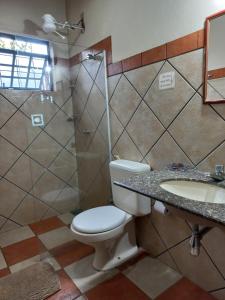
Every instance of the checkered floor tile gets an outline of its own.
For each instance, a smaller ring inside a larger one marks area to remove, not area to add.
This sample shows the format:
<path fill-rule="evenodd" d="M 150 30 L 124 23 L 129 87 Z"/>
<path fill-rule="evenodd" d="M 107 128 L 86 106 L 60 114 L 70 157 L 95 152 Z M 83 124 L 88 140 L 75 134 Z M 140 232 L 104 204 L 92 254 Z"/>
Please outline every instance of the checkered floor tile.
<path fill-rule="evenodd" d="M 73 235 L 69 228 L 72 215 L 68 214 L 57 217 L 54 217 L 11 231 L 6 234 L 0 234 L 0 277 L 3 277 L 27 267 L 39 261 L 45 261 L 50 263 L 58 274 L 61 282 L 61 290 L 47 299 L 58 300 L 62 299 L 71 300 L 145 300 L 181 300 L 211 300 L 215 299 L 200 288 L 167 266 L 163 264 L 156 259 L 151 258 L 147 253 L 142 252 L 139 256 L 132 259 L 116 269 L 106 272 L 97 272 L 92 266 L 94 249 L 75 240 Z"/>

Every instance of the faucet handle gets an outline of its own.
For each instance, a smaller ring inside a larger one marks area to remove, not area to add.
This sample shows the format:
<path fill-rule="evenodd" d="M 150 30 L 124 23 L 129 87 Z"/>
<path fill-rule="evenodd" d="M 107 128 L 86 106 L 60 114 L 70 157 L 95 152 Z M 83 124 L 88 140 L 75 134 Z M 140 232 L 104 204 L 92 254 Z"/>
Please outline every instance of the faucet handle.
<path fill-rule="evenodd" d="M 224 165 L 215 165 L 215 174 L 218 175 L 224 174 Z"/>

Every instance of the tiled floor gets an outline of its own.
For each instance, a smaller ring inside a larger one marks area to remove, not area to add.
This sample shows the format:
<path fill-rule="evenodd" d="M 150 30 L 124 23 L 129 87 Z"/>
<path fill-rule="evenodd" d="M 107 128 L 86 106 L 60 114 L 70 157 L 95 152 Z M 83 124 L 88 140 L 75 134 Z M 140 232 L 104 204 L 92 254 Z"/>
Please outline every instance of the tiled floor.
<path fill-rule="evenodd" d="M 215 299 L 200 288 L 164 264 L 142 252 L 139 256 L 131 260 L 118 268 L 108 272 L 98 272 L 92 268 L 93 253 L 93 249 L 89 246 L 83 244 L 74 240 L 74 237 L 68 226 L 73 215 L 67 214 L 59 217 L 53 217 L 37 223 L 2 234 L 0 234 L 0 277 L 2 277 L 22 269 L 40 260 L 50 262 L 58 274 L 61 282 L 61 290 L 49 298 L 51 300 L 129 300 L 191 300 L 212 300 Z"/>

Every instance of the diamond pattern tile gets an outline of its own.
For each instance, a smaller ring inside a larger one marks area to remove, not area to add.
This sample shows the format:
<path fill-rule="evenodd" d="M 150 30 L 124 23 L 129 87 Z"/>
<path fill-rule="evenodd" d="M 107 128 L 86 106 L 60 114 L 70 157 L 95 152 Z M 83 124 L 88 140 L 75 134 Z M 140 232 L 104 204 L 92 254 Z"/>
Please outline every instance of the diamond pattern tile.
<path fill-rule="evenodd" d="M 144 96 L 154 80 L 161 68 L 163 64 L 163 62 L 159 62 L 157 63 L 145 66 L 144 67 L 129 71 L 124 74 L 133 85 L 142 97 L 143 96 Z"/>
<path fill-rule="evenodd" d="M 169 59 L 169 61 L 186 79 L 195 89 L 199 88 L 203 81 L 203 71 L 202 73 L 203 67 L 203 51 L 201 48 L 200 50 L 194 51 Z"/>
<path fill-rule="evenodd" d="M 211 290 L 218 289 L 224 286 L 224 280 L 213 264 L 209 257 L 206 253 L 204 249 L 201 249 L 200 256 L 196 257 L 191 256 L 186 254 L 190 251 L 190 247 L 189 240 L 186 240 L 171 250 L 170 251 L 176 263 L 184 276 L 191 278 L 194 282 L 207 291 Z"/>
<path fill-rule="evenodd" d="M 106 108 L 105 99 L 99 89 L 96 85 L 94 85 L 90 93 L 88 100 L 86 109 L 88 110 L 89 114 L 94 122 L 98 126 L 99 123 Z"/>
<path fill-rule="evenodd" d="M 24 190 L 28 191 L 32 188 L 33 184 L 42 173 L 43 172 L 41 167 L 26 155 L 24 153 L 15 163 L 11 168 L 7 174 L 5 176 L 9 181 L 13 182 L 18 186 Z M 32 172 L 32 176 L 31 173 L 31 168 L 37 172 Z"/>
<path fill-rule="evenodd" d="M 47 133 L 51 136 L 58 142 L 62 145 L 65 146 L 74 133 L 74 126 L 73 122 L 69 122 L 68 120 L 68 116 L 62 111 L 58 111 L 58 112 L 49 123 L 45 129 Z"/>
<path fill-rule="evenodd" d="M 13 104 L 17 107 L 20 107 L 32 94 L 32 92 L 31 91 L 21 90 L 15 90 L 1 89 L 1 90 L 0 94 L 4 96 L 9 102 Z"/>
<path fill-rule="evenodd" d="M 58 195 L 53 203 L 51 204 L 53 208 L 60 212 L 60 213 L 64 213 L 76 210 L 77 208 L 78 210 L 80 205 L 79 202 L 79 189 L 73 188 L 67 185 Z"/>
<path fill-rule="evenodd" d="M 193 88 L 192 88 L 167 61 L 159 73 L 159 75 L 166 72 L 175 72 L 176 88 L 174 89 L 159 90 L 159 77 L 158 75 L 151 87 L 148 91 L 144 99 L 156 115 L 159 118 L 163 125 L 167 127 L 180 111 L 191 97 L 193 96 L 195 92 Z"/>
<path fill-rule="evenodd" d="M 95 82 L 101 91 L 105 98 L 105 66 L 103 60 L 102 62 L 99 69 Z"/>
<path fill-rule="evenodd" d="M 16 107 L 10 103 L 7 99 L 0 94 L 0 103 L 1 107 L 0 116 L 0 127 L 2 127 L 7 120 L 16 112 Z"/>
<path fill-rule="evenodd" d="M 45 167 L 49 166 L 51 163 L 55 158 L 62 148 L 58 143 L 47 134 L 45 132 L 41 132 L 41 133 L 30 146 L 26 151 L 26 154 L 33 158 L 33 159 L 37 161 Z"/>
<path fill-rule="evenodd" d="M 26 194 L 26 193 L 17 187 L 13 184 L 7 181 L 3 178 L 0 181 L 0 192 L 1 196 L 0 207 L 0 215 L 4 216 L 5 217 L 9 217 L 14 210 L 15 210 L 22 200 Z"/>
<path fill-rule="evenodd" d="M 61 192 L 65 185 L 65 183 L 57 177 L 49 172 L 46 171 L 46 172 L 38 181 L 35 185 L 31 192 L 34 196 L 40 199 L 46 203 L 47 205 L 51 206 L 52 202 L 56 199 L 57 195 Z"/>
<path fill-rule="evenodd" d="M 2 137 L 0 135 L 0 148 L 3 154 L 5 155 L 0 155 L 0 175 L 4 175 L 6 172 L 20 156 L 22 153 L 21 151 L 14 146 L 8 142 Z"/>
<path fill-rule="evenodd" d="M 77 166 L 76 163 L 76 159 L 71 153 L 66 150 L 62 150 L 53 162 L 49 168 L 54 174 L 61 178 L 65 181 L 68 182 L 71 177 L 76 170 Z"/>
<path fill-rule="evenodd" d="M 215 111 L 213 111 L 211 107 L 207 105 L 202 106 L 202 99 L 197 93 L 177 118 L 170 127 L 169 130 L 172 135 L 177 142 L 184 151 L 191 159 L 194 163 L 198 163 L 202 159 L 207 156 L 207 154 L 220 144 L 225 138 L 225 121 L 218 117 Z"/>
<path fill-rule="evenodd" d="M 84 66 L 84 67 L 88 72 L 93 80 L 94 80 L 96 76 L 99 69 L 100 65 L 101 62 L 98 60 L 85 60 L 82 62 L 82 66 Z"/>
<path fill-rule="evenodd" d="M 13 144 L 23 151 L 27 148 L 27 147 L 40 132 L 41 130 L 37 127 L 32 127 L 32 125 L 31 120 L 27 118 L 24 114 L 19 111 L 17 111 L 14 115 L 5 125 L 0 131 L 0 134 L 6 138 Z"/>
<path fill-rule="evenodd" d="M 27 195 L 16 210 L 11 216 L 10 218 L 14 221 L 22 225 L 25 225 L 31 223 L 31 222 L 40 220 L 44 213 L 48 211 L 48 206 L 36 198 L 32 197 L 31 195 Z"/>
<path fill-rule="evenodd" d="M 31 114 L 43 114 L 43 116 L 45 124 L 48 123 L 51 118 L 55 115 L 58 110 L 58 108 L 55 104 L 50 102 L 50 100 L 44 100 L 42 103 L 41 99 L 41 95 L 38 93 L 34 93 L 22 106 L 20 109 L 30 118 Z M 53 97 L 54 99 L 54 94 Z"/>
<path fill-rule="evenodd" d="M 109 98 L 110 100 L 112 96 L 119 81 L 121 77 L 121 74 L 117 74 L 119 75 L 112 76 L 108 78 L 108 90 Z"/>
<path fill-rule="evenodd" d="M 120 155 L 118 156 L 122 159 L 129 159 L 135 161 L 141 161 L 143 157 L 142 155 L 135 144 L 127 133 L 128 132 L 124 131 L 113 149 L 113 155 Z"/>
<path fill-rule="evenodd" d="M 163 133 L 165 129 L 164 128 L 149 108 L 146 104 L 142 101 L 126 128 L 127 131 L 134 141 L 143 156 L 147 155 L 146 154 L 149 150 Z"/>
<path fill-rule="evenodd" d="M 172 162 L 177 163 L 179 162 L 185 164 L 192 165 L 192 163 L 190 160 L 169 134 L 166 131 L 159 140 L 154 146 L 148 154 L 147 153 L 146 159 L 149 163 L 152 168 L 156 170 L 159 170 L 164 168 Z"/>
<path fill-rule="evenodd" d="M 126 126 L 141 100 L 140 96 L 138 94 L 129 82 L 125 77 L 126 76 L 122 76 L 117 86 L 113 96 L 110 103 L 112 108 L 123 125 Z M 122 97 L 121 99 L 121 95 L 123 95 Z"/>

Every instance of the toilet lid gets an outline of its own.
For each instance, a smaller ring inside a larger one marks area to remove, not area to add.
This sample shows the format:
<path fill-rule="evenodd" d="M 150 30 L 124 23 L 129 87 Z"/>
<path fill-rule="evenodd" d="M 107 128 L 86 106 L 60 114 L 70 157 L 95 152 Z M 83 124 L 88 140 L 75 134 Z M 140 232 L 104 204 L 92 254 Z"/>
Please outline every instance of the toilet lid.
<path fill-rule="evenodd" d="M 126 213 L 120 209 L 114 206 L 103 206 L 101 207 L 94 208 L 83 212 L 76 216 L 73 220 L 72 225 L 74 229 L 80 232 L 89 233 L 99 233 L 111 230 L 121 225 L 125 219 L 126 215 Z"/>

